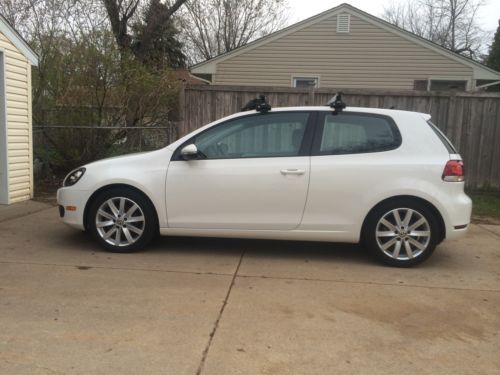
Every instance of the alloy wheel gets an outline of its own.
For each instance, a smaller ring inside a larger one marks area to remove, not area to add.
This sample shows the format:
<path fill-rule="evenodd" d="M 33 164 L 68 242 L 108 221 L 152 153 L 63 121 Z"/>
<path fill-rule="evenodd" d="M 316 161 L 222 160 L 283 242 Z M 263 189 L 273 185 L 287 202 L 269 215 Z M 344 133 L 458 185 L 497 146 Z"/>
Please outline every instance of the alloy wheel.
<path fill-rule="evenodd" d="M 114 246 L 123 247 L 128 246 L 134 243 L 141 237 L 144 232 L 145 226 L 145 216 L 141 208 L 137 203 L 130 199 L 125 197 L 113 197 L 101 204 L 97 211 L 95 221 L 97 231 L 100 237 L 109 244 Z"/>
<path fill-rule="evenodd" d="M 429 222 L 422 214 L 415 210 L 408 208 L 396 208 L 386 213 L 378 222 L 376 226 L 376 237 L 377 243 L 381 251 L 391 258 L 398 260 L 410 260 L 419 256 L 426 250 L 429 245 L 431 236 L 431 231 Z"/>

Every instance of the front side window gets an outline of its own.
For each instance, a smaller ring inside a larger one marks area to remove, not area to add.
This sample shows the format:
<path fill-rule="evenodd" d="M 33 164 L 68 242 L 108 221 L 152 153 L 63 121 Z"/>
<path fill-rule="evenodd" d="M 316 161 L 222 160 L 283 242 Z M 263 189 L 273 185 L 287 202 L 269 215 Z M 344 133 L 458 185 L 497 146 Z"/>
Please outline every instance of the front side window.
<path fill-rule="evenodd" d="M 351 154 L 356 153 L 364 153 L 385 151 L 397 148 L 401 143 L 401 139 L 400 134 L 392 120 L 384 116 L 376 116 L 372 115 L 343 113 L 335 115 L 331 114 L 324 115 L 324 120 L 320 129 L 321 138 L 319 144 L 318 154 L 323 155 Z"/>
<path fill-rule="evenodd" d="M 309 114 L 304 112 L 289 112 L 287 113 L 270 113 L 254 115 L 231 120 L 208 130 L 194 137 L 190 142 L 196 145 L 202 159 L 222 159 L 245 158 L 277 157 L 298 156 L 300 151 L 308 120 Z"/>

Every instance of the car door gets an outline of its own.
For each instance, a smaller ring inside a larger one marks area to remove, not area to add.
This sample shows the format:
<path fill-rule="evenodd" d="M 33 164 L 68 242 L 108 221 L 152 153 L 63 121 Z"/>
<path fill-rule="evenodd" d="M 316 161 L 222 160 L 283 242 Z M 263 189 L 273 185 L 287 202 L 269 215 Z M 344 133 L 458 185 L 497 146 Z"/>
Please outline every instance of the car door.
<path fill-rule="evenodd" d="M 310 159 L 309 152 L 312 139 L 313 113 L 301 111 L 295 112 L 281 112 L 259 113 L 230 120 L 207 129 L 182 144 L 174 153 L 167 172 L 166 194 L 168 225 L 173 228 L 224 229 L 269 230 L 287 230 L 294 229 L 300 224 L 307 194 L 310 168 Z M 184 160 L 179 151 L 188 144 L 195 144 L 199 153 L 195 160 Z"/>

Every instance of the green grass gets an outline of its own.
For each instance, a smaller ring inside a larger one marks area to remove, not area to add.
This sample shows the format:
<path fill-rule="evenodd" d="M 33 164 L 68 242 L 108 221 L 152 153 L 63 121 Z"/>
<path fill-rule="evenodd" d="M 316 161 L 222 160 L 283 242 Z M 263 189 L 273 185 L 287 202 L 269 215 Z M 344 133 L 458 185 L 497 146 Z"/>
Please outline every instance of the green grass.
<path fill-rule="evenodd" d="M 491 217 L 491 218 L 500 219 L 500 191 L 468 191 L 467 193 L 471 198 L 473 202 L 473 215 Z"/>

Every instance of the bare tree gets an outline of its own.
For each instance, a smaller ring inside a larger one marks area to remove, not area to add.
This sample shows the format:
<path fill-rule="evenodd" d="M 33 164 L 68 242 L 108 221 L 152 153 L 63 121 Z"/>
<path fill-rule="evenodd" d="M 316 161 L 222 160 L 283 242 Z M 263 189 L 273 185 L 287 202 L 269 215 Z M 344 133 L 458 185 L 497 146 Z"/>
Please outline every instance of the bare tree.
<path fill-rule="evenodd" d="M 182 22 L 182 28 L 186 38 L 187 53 L 191 63 L 208 59 L 246 44 L 250 41 L 276 31 L 284 26 L 288 18 L 286 0 L 192 0 L 187 3 L 183 13 Z"/>
<path fill-rule="evenodd" d="M 141 51 L 132 48 L 132 37 L 130 33 L 131 23 L 137 15 L 141 5 L 141 0 L 102 0 L 107 12 L 108 17 L 118 46 L 123 52 L 137 55 Z M 152 34 L 155 34 L 155 28 L 160 27 L 170 21 L 174 14 L 187 0 L 177 0 L 170 6 L 164 4 L 161 7 L 159 0 L 150 0 L 149 6 L 156 3 L 158 12 L 154 21 L 146 24 L 141 37 L 145 40 L 153 39 Z"/>
<path fill-rule="evenodd" d="M 484 4 L 484 0 L 407 0 L 407 3 L 392 3 L 383 10 L 382 18 L 400 27 L 436 43 L 455 52 L 473 58 L 478 58 L 484 49 L 483 41 L 486 33 L 480 27 L 477 15 L 478 11 Z"/>

